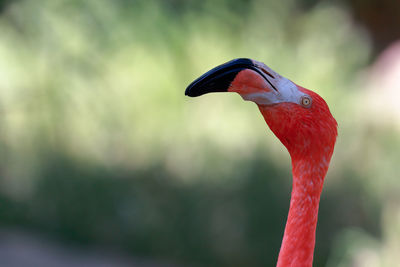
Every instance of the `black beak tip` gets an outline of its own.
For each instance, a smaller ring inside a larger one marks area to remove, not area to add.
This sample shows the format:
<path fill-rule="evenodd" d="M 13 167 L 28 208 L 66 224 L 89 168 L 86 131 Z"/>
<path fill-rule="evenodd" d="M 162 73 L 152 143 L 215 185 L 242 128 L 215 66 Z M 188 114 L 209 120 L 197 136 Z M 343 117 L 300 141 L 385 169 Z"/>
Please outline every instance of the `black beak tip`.
<path fill-rule="evenodd" d="M 190 97 L 194 97 L 194 96 L 191 89 L 192 88 L 192 84 L 188 86 L 185 91 L 185 95 Z"/>
<path fill-rule="evenodd" d="M 232 82 L 236 76 L 241 70 L 254 67 L 253 63 L 250 59 L 244 58 L 238 58 L 216 67 L 209 71 L 204 74 L 194 81 L 187 87 L 185 91 L 185 95 L 191 97 L 195 97 L 200 96 L 207 93 L 216 92 L 227 92 Z"/>
<path fill-rule="evenodd" d="M 199 81 L 197 80 L 196 80 L 190 84 L 186 89 L 185 91 L 185 95 L 191 97 L 196 97 L 201 95 L 205 93 L 204 91 L 202 94 L 202 86 L 197 83 Z"/>

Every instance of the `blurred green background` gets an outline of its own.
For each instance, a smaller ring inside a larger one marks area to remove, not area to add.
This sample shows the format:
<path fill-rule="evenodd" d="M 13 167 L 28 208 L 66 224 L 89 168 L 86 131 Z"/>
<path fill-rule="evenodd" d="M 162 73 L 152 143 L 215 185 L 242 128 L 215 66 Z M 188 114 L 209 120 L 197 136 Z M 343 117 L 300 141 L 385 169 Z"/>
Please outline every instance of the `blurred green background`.
<path fill-rule="evenodd" d="M 264 62 L 276 71 L 303 86 L 316 91 L 325 98 L 339 124 L 339 137 L 321 199 L 314 266 L 398 266 L 400 246 L 400 104 L 400 31 L 400 5 L 398 1 L 358 0 L 326 1 L 312 0 L 221 0 L 189 1 L 179 0 L 41 0 L 2 0 L 0 8 L 0 229 L 20 229 L 83 250 L 100 246 L 138 258 L 179 266 L 274 266 L 277 258 L 289 204 L 291 177 L 290 159 L 285 149 L 267 128 L 256 106 L 233 94 L 209 95 L 194 100 L 184 96 L 184 90 L 190 82 L 209 69 L 233 58 L 248 57 Z"/>

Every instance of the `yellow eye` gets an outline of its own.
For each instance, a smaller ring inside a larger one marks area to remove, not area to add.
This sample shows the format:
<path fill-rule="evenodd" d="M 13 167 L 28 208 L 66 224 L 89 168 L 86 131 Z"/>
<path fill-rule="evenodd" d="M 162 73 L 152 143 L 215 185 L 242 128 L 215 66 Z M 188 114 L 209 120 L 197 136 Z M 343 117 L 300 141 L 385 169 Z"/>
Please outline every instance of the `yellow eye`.
<path fill-rule="evenodd" d="M 307 107 L 307 108 L 311 106 L 311 99 L 307 96 L 303 96 L 301 100 L 301 102 L 302 106 Z"/>

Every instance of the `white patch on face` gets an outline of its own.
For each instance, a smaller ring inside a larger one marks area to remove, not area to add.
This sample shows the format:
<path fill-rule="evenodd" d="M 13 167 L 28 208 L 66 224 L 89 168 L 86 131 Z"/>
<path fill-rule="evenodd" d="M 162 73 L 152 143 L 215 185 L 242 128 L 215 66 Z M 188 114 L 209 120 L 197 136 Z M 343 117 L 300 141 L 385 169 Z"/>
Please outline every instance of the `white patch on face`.
<path fill-rule="evenodd" d="M 300 91 L 296 85 L 291 81 L 275 72 L 263 63 L 253 60 L 254 64 L 261 70 L 263 70 L 272 76 L 265 74 L 265 76 L 268 80 L 273 86 L 271 86 L 266 80 L 265 82 L 270 91 L 259 92 L 246 94 L 241 95 L 244 100 L 254 102 L 260 105 L 271 105 L 281 103 L 295 103 L 301 105 L 302 98 L 306 96 L 311 99 L 311 97 L 304 93 Z"/>

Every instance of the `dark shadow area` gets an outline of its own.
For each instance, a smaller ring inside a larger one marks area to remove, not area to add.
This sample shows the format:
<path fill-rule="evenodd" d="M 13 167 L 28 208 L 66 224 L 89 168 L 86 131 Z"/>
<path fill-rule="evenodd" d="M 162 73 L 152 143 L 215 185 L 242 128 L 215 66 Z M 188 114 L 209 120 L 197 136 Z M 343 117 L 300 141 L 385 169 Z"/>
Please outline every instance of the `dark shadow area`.
<path fill-rule="evenodd" d="M 177 182 L 160 164 L 150 169 L 139 171 L 112 169 L 101 166 L 88 166 L 59 155 L 52 155 L 48 159 L 34 193 L 31 198 L 18 202 L 1 195 L 0 220 L 4 226 L 20 226 L 82 246 L 101 245 L 125 251 L 133 255 L 163 259 L 180 264 L 195 266 L 273 266 L 276 261 L 284 228 L 290 195 L 290 172 L 276 168 L 268 159 L 260 155 L 240 167 L 245 169 L 245 176 L 225 179 L 215 182 L 204 181 L 197 179 L 190 183 Z M 351 226 L 364 227 L 366 231 L 377 235 L 379 207 L 372 203 L 368 204 L 363 201 L 363 195 L 356 184 L 349 183 L 348 187 L 332 188 L 322 196 L 315 266 L 324 266 L 328 257 L 334 236 L 343 228 Z M 353 174 L 348 173 L 350 181 Z"/>

